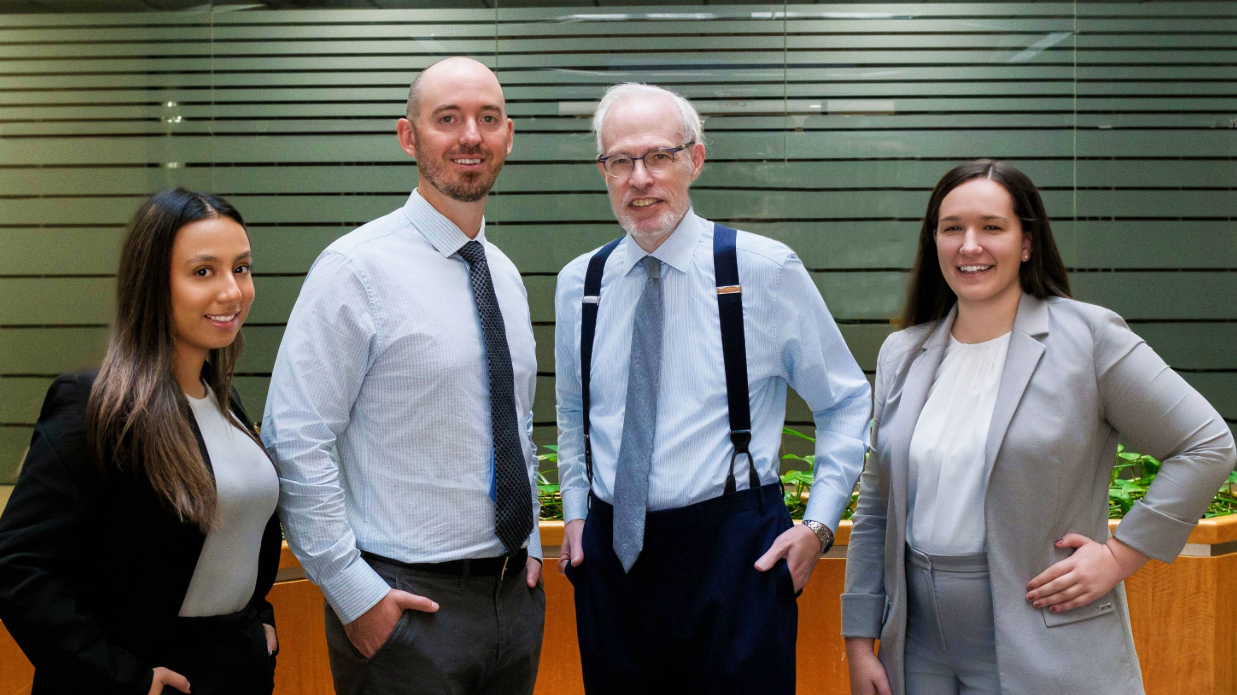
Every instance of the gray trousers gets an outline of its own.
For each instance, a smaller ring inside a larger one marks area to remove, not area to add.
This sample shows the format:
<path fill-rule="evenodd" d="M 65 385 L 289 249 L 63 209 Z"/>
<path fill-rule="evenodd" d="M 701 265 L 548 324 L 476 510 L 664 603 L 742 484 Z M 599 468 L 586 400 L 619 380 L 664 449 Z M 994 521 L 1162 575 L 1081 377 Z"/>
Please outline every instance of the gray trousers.
<path fill-rule="evenodd" d="M 987 560 L 985 553 L 957 556 L 930 556 L 908 547 L 907 555 L 908 595 L 907 637 L 905 652 L 905 678 L 907 695 L 994 695 L 1001 692 L 996 658 L 994 620 Z"/>
<path fill-rule="evenodd" d="M 411 570 L 374 560 L 370 565 L 394 588 L 427 597 L 440 604 L 437 613 L 405 611 L 387 641 L 369 660 L 364 659 L 347 636 L 334 610 L 328 604 L 325 610 L 326 635 L 331 668 L 336 695 L 531 695 L 535 684 L 543 635 L 546 598 L 541 581 L 532 590 L 526 585 L 526 570 L 511 573 L 504 581 L 495 576 L 446 575 Z"/>

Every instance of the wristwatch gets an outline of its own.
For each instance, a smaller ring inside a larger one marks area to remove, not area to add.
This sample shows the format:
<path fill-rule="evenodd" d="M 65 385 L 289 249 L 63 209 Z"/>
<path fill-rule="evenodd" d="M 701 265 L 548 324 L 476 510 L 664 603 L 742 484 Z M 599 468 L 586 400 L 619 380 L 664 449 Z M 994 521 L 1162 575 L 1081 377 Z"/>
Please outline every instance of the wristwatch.
<path fill-rule="evenodd" d="M 823 555 L 831 548 L 834 542 L 834 534 L 827 526 L 817 521 L 805 519 L 802 523 L 806 527 L 813 531 L 820 541 L 821 545 L 820 553 Z"/>

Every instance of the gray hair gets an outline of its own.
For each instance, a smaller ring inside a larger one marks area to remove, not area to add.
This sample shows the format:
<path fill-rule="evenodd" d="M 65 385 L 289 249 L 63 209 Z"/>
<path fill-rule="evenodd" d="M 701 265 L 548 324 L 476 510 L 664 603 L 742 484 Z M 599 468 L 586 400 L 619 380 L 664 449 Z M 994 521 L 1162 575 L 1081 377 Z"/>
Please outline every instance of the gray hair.
<path fill-rule="evenodd" d="M 639 97 L 670 97 L 678 109 L 680 120 L 680 133 L 683 145 L 689 142 L 704 143 L 703 123 L 699 114 L 695 108 L 685 97 L 671 90 L 649 84 L 630 82 L 611 86 L 606 92 L 596 107 L 593 119 L 593 131 L 596 137 L 598 153 L 603 155 L 602 132 L 604 122 L 609 110 L 617 103 L 628 98 Z"/>

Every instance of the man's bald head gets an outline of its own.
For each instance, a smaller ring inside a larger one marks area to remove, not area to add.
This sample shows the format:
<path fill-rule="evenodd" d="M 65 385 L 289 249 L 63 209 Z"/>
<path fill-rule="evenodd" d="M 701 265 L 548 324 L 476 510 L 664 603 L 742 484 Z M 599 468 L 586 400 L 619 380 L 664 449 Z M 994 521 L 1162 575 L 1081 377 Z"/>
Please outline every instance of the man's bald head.
<path fill-rule="evenodd" d="M 415 77 L 410 86 L 406 109 L 406 118 L 414 124 L 419 116 L 423 93 L 428 89 L 445 85 L 458 84 L 460 80 L 491 82 L 501 101 L 502 91 L 497 78 L 489 68 L 475 59 L 463 56 L 455 56 L 438 61 L 422 71 Z"/>
<path fill-rule="evenodd" d="M 400 148 L 417 160 L 419 188 L 430 199 L 440 195 L 439 203 L 449 199 L 459 203 L 483 203 L 512 149 L 514 123 L 506 116 L 504 96 L 497 78 L 488 67 L 471 58 L 453 57 L 438 62 L 421 72 L 411 86 L 406 118 L 399 119 L 397 126 Z"/>

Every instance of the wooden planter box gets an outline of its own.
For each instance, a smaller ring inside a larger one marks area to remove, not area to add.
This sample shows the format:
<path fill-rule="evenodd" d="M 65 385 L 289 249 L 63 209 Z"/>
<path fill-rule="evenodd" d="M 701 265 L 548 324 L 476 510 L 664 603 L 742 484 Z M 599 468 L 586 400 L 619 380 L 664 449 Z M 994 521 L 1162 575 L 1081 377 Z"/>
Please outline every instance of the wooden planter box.
<path fill-rule="evenodd" d="M 1184 553 L 1170 566 L 1153 560 L 1126 582 L 1135 641 L 1149 695 L 1175 695 L 1182 693 L 1213 695 L 1237 694 L 1237 632 L 1229 625 L 1237 607 L 1237 515 L 1202 521 L 1192 533 Z M 842 522 L 837 534 L 837 546 L 820 562 L 800 600 L 800 622 L 797 660 L 798 692 L 816 695 L 845 695 L 849 693 L 838 598 L 843 588 L 846 548 L 851 522 Z M 300 566 L 285 545 L 281 561 L 281 579 L 270 594 L 279 623 L 281 650 L 276 678 L 277 695 L 333 695 L 323 629 L 323 598 L 318 588 L 304 579 Z M 582 693 L 571 584 L 548 561 L 545 582 L 547 597 L 546 629 L 536 693 L 540 695 L 573 695 Z M 29 692 L 33 668 L 0 624 L 0 695 Z M 563 535 L 563 522 L 541 522 L 540 531 L 547 556 L 556 557 Z"/>

